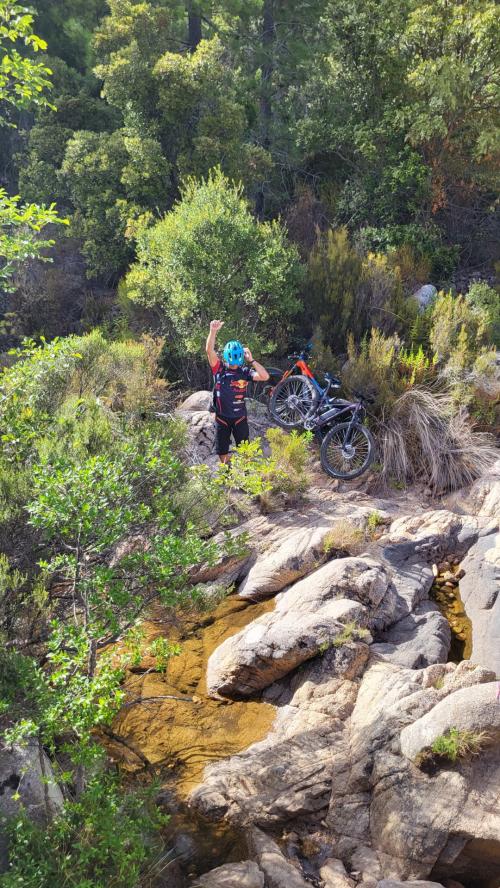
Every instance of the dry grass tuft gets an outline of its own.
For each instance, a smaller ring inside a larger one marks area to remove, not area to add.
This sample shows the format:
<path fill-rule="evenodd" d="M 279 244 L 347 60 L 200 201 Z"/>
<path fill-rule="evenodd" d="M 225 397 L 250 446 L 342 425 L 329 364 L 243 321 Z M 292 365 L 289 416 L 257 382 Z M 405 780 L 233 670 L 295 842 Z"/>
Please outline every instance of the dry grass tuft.
<path fill-rule="evenodd" d="M 491 436 L 473 431 L 463 410 L 456 413 L 456 406 L 449 395 L 414 387 L 403 394 L 393 404 L 390 417 L 383 423 L 379 442 L 384 479 L 404 483 L 425 479 L 431 489 L 435 492 L 440 492 L 456 490 L 471 483 L 491 466 L 498 454 Z"/>
<path fill-rule="evenodd" d="M 328 533 L 323 542 L 324 550 L 326 554 L 337 554 L 358 555 L 366 548 L 366 536 L 365 531 L 357 526 L 353 522 L 346 520 L 339 520 Z"/>

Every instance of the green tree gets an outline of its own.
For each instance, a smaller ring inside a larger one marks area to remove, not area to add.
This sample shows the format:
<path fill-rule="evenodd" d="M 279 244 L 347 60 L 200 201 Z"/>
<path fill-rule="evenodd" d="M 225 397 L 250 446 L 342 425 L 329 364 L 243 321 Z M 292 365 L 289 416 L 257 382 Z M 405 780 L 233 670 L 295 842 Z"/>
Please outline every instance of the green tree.
<path fill-rule="evenodd" d="M 29 51 L 36 52 L 47 49 L 46 42 L 34 34 L 32 26 L 34 18 L 28 9 L 10 0 L 0 0 L 0 50 L 2 57 L 0 64 L 0 123 L 4 125 L 9 122 L 9 112 L 13 109 L 29 109 L 35 106 L 44 107 L 51 107 L 45 91 L 50 85 L 50 70 L 43 61 L 35 60 L 29 52 L 20 52 L 17 46 L 21 45 Z"/>
<path fill-rule="evenodd" d="M 297 296 L 301 275 L 301 268 L 296 249 L 287 242 L 285 231 L 278 222 L 260 223 L 253 218 L 240 186 L 232 184 L 220 170 L 215 170 L 203 181 L 188 179 L 183 186 L 181 200 L 161 221 L 139 233 L 137 249 L 138 258 L 125 280 L 125 291 L 130 298 L 148 305 L 160 305 L 165 315 L 168 336 L 174 352 L 199 355 L 210 318 L 218 316 L 225 320 L 228 335 L 239 337 L 266 351 L 273 351 L 286 335 L 290 320 L 300 307 Z"/>
<path fill-rule="evenodd" d="M 359 337 L 364 331 L 366 320 L 361 309 L 359 294 L 362 275 L 362 260 L 350 244 L 347 230 L 342 228 L 337 230 L 330 229 L 318 235 L 317 243 L 310 253 L 307 272 L 307 311 L 314 325 L 319 325 L 325 345 L 336 352 L 346 350 L 348 333 L 352 333 Z"/>
<path fill-rule="evenodd" d="M 500 123 L 498 97 L 500 70 L 500 23 L 497 4 L 484 0 L 451 4 L 446 0 L 431 3 L 421 2 L 410 12 L 403 37 L 407 66 L 408 101 L 400 113 L 410 143 L 422 149 L 432 173 L 434 209 L 444 205 L 455 191 L 455 182 L 461 179 L 461 190 L 466 182 L 483 188 L 493 182 L 497 172 L 494 159 L 500 144 Z"/>
<path fill-rule="evenodd" d="M 82 250 L 87 260 L 89 275 L 100 274 L 107 280 L 116 280 L 117 275 L 125 270 L 126 264 L 133 256 L 132 241 L 126 236 L 130 225 L 149 210 L 149 219 L 154 206 L 164 201 L 169 191 L 169 166 L 164 157 L 157 139 L 137 130 L 119 129 L 111 133 L 78 131 L 68 140 L 59 178 L 64 182 L 74 208 L 72 223 L 73 232 L 83 240 Z"/>
<path fill-rule="evenodd" d="M 37 52 L 46 48 L 45 42 L 32 32 L 33 17 L 27 9 L 9 0 L 0 0 L 0 53 L 2 57 L 0 64 L 0 125 L 15 126 L 11 118 L 12 109 L 22 110 L 34 107 L 51 107 L 45 91 L 50 84 L 49 76 L 51 72 L 43 61 L 35 61 L 29 51 Z M 48 224 L 66 221 L 58 219 L 54 204 L 47 206 L 22 204 L 19 195 L 11 196 L 2 187 L 0 194 L 0 283 L 8 288 L 14 269 L 28 258 L 41 257 L 45 249 L 53 245 L 53 240 L 41 239 L 37 236 Z M 22 44 L 27 52 L 20 53 L 16 45 Z"/>

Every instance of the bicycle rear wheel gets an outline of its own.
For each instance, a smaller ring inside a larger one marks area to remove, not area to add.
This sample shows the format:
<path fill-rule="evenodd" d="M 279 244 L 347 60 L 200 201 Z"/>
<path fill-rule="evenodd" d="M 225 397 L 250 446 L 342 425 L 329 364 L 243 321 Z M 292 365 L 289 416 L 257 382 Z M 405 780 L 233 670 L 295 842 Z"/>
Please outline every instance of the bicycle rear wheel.
<path fill-rule="evenodd" d="M 351 480 L 363 474 L 372 462 L 374 457 L 375 447 L 371 434 L 366 427 L 357 423 L 353 425 L 346 422 L 334 426 L 329 430 L 322 443 L 320 452 L 321 464 L 324 471 L 332 477 L 344 480 Z"/>
<path fill-rule="evenodd" d="M 246 397 L 250 400 L 255 400 L 265 405 L 269 411 L 270 400 L 274 387 L 279 381 L 283 375 L 283 370 L 273 367 L 265 367 L 270 376 L 269 380 L 265 382 L 254 382 L 253 380 L 248 384 Z"/>
<path fill-rule="evenodd" d="M 304 420 L 309 413 L 316 408 L 319 398 L 319 392 L 308 377 L 301 375 L 291 375 L 277 384 L 273 391 L 270 404 L 270 412 L 272 417 L 278 425 L 287 430 L 299 429 L 303 427 Z"/>

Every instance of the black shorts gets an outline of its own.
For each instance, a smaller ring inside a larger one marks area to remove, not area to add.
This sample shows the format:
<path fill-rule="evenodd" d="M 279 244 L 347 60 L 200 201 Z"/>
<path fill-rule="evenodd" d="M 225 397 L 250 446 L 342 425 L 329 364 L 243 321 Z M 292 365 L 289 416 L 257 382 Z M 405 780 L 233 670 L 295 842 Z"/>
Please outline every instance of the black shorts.
<path fill-rule="evenodd" d="M 237 419 L 227 419 L 217 414 L 215 420 L 216 426 L 216 451 L 218 455 L 226 455 L 229 451 L 231 436 L 232 435 L 236 445 L 249 440 L 249 430 L 248 421 L 246 415 Z"/>

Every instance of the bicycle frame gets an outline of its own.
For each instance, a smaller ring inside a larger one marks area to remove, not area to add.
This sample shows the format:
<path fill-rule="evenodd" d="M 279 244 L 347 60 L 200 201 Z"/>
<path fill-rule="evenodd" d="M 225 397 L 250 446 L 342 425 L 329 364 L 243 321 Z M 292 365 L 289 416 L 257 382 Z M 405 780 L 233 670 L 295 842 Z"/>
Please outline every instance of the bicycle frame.
<path fill-rule="evenodd" d="M 315 409 L 313 417 L 304 421 L 304 428 L 313 431 L 318 431 L 325 426 L 331 424 L 334 420 L 337 421 L 344 414 L 351 414 L 349 425 L 346 436 L 346 441 L 349 441 L 352 429 L 355 424 L 362 421 L 364 410 L 364 405 L 360 402 L 345 402 L 341 404 L 331 403 L 331 407 L 322 413 L 320 413 L 322 406 L 326 403 L 330 401 L 329 392 L 332 382 L 328 382 L 326 388 L 321 390 L 322 394 L 320 400 Z"/>
<path fill-rule="evenodd" d="M 302 353 L 291 367 L 283 373 L 279 381 L 280 382 L 286 379 L 294 373 L 297 368 L 301 375 L 308 377 L 322 396 L 326 391 L 316 379 L 307 362 Z M 275 386 L 272 387 L 270 394 L 271 394 Z"/>

